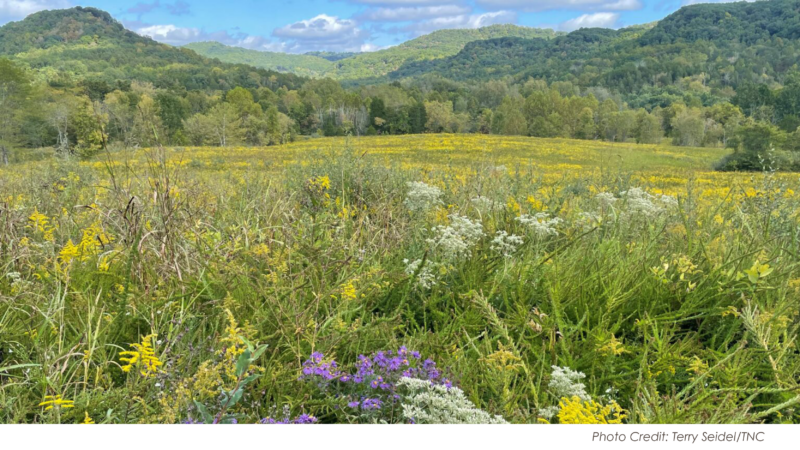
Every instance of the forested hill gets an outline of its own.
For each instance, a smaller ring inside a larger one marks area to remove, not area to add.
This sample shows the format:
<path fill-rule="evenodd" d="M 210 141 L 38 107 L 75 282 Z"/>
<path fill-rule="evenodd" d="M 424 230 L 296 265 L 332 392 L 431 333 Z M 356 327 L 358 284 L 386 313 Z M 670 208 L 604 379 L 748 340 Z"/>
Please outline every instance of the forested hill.
<path fill-rule="evenodd" d="M 534 38 L 550 39 L 560 34 L 548 29 L 529 28 L 512 25 L 495 25 L 477 29 L 440 30 L 380 51 L 349 54 L 315 54 L 297 55 L 257 51 L 225 46 L 217 43 L 204 43 L 190 44 L 185 46 L 204 56 L 217 58 L 224 62 L 249 64 L 258 67 L 311 76 L 348 80 L 370 79 L 385 75 L 409 62 L 434 60 L 454 55 L 471 42 L 507 37 Z"/>
<path fill-rule="evenodd" d="M 632 27 L 616 31 L 604 29 L 583 29 L 551 40 L 507 38 L 472 42 L 455 56 L 433 61 L 421 61 L 408 63 L 389 75 L 390 79 L 408 79 L 433 74 L 454 80 L 472 82 L 510 77 L 521 81 L 530 77 L 558 81 L 569 81 L 580 87 L 600 87 L 625 94 L 630 101 L 651 104 L 669 104 L 672 96 L 680 96 L 691 90 L 710 104 L 717 98 L 729 97 L 732 90 L 749 83 L 782 84 L 784 76 L 800 62 L 800 0 L 772 0 L 753 3 L 702 4 L 684 7 L 651 27 Z"/>
<path fill-rule="evenodd" d="M 800 38 L 800 3 L 796 0 L 770 0 L 764 1 L 721 4 L 699 4 L 683 8 L 662 20 L 649 32 L 640 39 L 641 45 L 670 44 L 678 42 L 693 42 L 701 40 L 724 43 L 730 41 L 751 45 L 776 38 L 796 40 Z"/>
<path fill-rule="evenodd" d="M 299 87 L 305 81 L 298 76 L 215 61 L 188 50 L 165 45 L 127 30 L 108 13 L 94 8 L 77 7 L 69 9 L 38 12 L 21 21 L 9 23 L 0 28 L 0 54 L 33 69 L 53 87 L 69 87 L 85 81 L 113 86 L 120 80 L 149 82 L 160 88 L 187 90 L 228 90 L 238 86 L 253 88 L 264 86 L 276 89 L 282 86 L 292 89 Z"/>
<path fill-rule="evenodd" d="M 228 46 L 217 42 L 198 42 L 185 45 L 184 47 L 206 57 L 219 59 L 220 61 L 237 64 L 245 64 L 255 67 L 287 73 L 292 73 L 303 76 L 320 77 L 334 69 L 335 63 L 325 58 L 313 55 L 293 54 L 252 50 L 239 47 Z"/>

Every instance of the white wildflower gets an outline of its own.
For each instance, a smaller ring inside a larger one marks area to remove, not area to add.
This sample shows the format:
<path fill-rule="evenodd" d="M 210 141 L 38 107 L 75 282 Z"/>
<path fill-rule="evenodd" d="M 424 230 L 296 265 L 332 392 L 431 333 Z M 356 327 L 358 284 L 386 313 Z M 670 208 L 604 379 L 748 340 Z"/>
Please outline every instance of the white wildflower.
<path fill-rule="evenodd" d="M 6 274 L 6 277 L 10 279 L 13 282 L 18 280 L 21 279 L 21 273 L 17 272 L 10 272 Z"/>
<path fill-rule="evenodd" d="M 524 242 L 522 237 L 515 235 L 510 235 L 505 231 L 498 231 L 491 243 L 491 250 L 500 253 L 506 258 L 510 258 L 513 254 Z"/>
<path fill-rule="evenodd" d="M 659 194 L 655 196 L 640 188 L 635 187 L 621 193 L 622 199 L 624 197 L 628 215 L 636 215 L 649 218 L 653 218 L 663 213 L 672 208 L 677 206 L 677 201 L 674 197 Z"/>
<path fill-rule="evenodd" d="M 549 421 L 550 420 L 557 415 L 560 409 L 558 406 L 549 406 L 551 407 L 547 407 L 539 409 L 538 412 L 539 416 Z"/>
<path fill-rule="evenodd" d="M 585 373 L 574 371 L 569 368 L 565 367 L 552 366 L 553 371 L 551 375 L 551 379 L 548 385 L 552 394 L 558 398 L 569 398 L 576 396 L 583 400 L 590 400 L 590 396 L 585 389 L 585 385 L 579 381 L 585 378 Z"/>
<path fill-rule="evenodd" d="M 549 213 L 537 213 L 534 215 L 530 215 L 526 214 L 518 217 L 515 219 L 530 229 L 537 235 L 541 237 L 549 236 L 558 234 L 556 227 L 563 222 L 561 218 L 550 218 Z"/>
<path fill-rule="evenodd" d="M 408 182 L 407 185 L 410 189 L 404 201 L 404 203 L 409 210 L 416 212 L 422 212 L 427 211 L 436 206 L 442 204 L 441 198 L 443 194 L 442 190 L 437 187 L 429 185 L 423 182 Z"/>
<path fill-rule="evenodd" d="M 595 199 L 604 207 L 613 205 L 618 199 L 612 193 L 604 192 L 596 194 Z"/>
<path fill-rule="evenodd" d="M 418 424 L 508 424 L 501 416 L 492 415 L 478 408 L 464 395 L 463 391 L 456 387 L 447 387 L 440 385 L 433 385 L 430 381 L 403 377 L 398 382 L 398 386 L 405 394 L 402 401 L 403 418 Z"/>
<path fill-rule="evenodd" d="M 478 222 L 474 222 L 468 218 L 459 215 L 449 214 L 450 225 L 446 226 L 439 225 L 433 229 L 435 237 L 427 240 L 427 241 L 433 248 L 440 249 L 447 258 L 459 258 L 471 255 L 471 247 L 475 245 L 484 235 L 482 225 Z"/>
<path fill-rule="evenodd" d="M 423 268 L 419 270 L 422 263 L 421 259 L 411 261 L 408 259 L 404 259 L 404 264 L 406 264 L 405 273 L 407 275 L 412 276 L 417 272 L 416 285 L 423 289 L 428 289 L 437 284 L 437 277 L 431 269 L 435 264 L 428 260 Z M 420 273 L 417 273 L 418 269 Z"/>

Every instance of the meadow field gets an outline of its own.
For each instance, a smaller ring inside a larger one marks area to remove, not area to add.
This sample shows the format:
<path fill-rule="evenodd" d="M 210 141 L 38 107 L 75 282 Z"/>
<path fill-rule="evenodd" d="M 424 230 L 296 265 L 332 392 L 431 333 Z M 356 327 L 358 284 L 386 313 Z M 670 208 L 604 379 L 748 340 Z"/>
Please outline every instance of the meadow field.
<path fill-rule="evenodd" d="M 768 170 L 752 174 L 714 172 L 711 168 L 728 150 L 521 137 L 432 135 L 313 139 L 269 148 L 155 148 L 107 152 L 86 161 L 48 156 L 0 167 L 0 423 L 800 423 L 800 354 L 796 345 L 800 316 L 800 175 Z"/>

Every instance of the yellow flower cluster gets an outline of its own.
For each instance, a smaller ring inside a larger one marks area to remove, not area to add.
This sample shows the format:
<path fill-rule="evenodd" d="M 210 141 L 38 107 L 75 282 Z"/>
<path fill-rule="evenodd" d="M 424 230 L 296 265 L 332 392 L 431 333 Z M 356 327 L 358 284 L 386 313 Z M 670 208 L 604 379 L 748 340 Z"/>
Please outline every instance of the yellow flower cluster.
<path fill-rule="evenodd" d="M 37 406 L 45 406 L 45 410 L 51 410 L 55 408 L 63 408 L 65 409 L 70 408 L 74 408 L 74 401 L 70 400 L 63 399 L 60 395 L 51 396 L 47 395 L 49 396 L 45 396 L 44 401 Z"/>
<path fill-rule="evenodd" d="M 54 242 L 54 233 L 58 226 L 53 222 L 52 224 L 50 220 L 46 215 L 39 212 L 38 209 L 34 209 L 34 212 L 29 216 L 29 220 L 31 223 L 31 227 L 41 233 L 42 233 L 44 241 Z"/>
<path fill-rule="evenodd" d="M 99 249 L 113 242 L 113 237 L 106 233 L 98 220 L 82 231 L 82 240 L 76 246 L 70 238 L 58 255 L 63 265 L 69 265 L 73 260 L 82 261 L 86 261 L 92 256 L 96 255 Z"/>
<path fill-rule="evenodd" d="M 559 423 L 564 424 L 621 424 L 623 419 L 627 417 L 624 410 L 615 402 L 604 405 L 598 403 L 593 400 L 583 401 L 577 395 L 570 398 L 562 398 L 559 404 L 560 408 L 558 415 Z"/>
<path fill-rule="evenodd" d="M 84 421 L 80 424 L 95 424 L 95 422 L 88 414 L 88 412 L 85 412 L 85 416 Z"/>
<path fill-rule="evenodd" d="M 124 372 L 129 373 L 134 367 L 138 369 L 141 376 L 146 377 L 150 377 L 157 374 L 162 363 L 154 351 L 152 343 L 157 336 L 151 334 L 142 338 L 140 343 L 129 344 L 132 350 L 128 351 L 124 351 L 120 353 L 120 361 L 126 364 L 121 367 Z"/>

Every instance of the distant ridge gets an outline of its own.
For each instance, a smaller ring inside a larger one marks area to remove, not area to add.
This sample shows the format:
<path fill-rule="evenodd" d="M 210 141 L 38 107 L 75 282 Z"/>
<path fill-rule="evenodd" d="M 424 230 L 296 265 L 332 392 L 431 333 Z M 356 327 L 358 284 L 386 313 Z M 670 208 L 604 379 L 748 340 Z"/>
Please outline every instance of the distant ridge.
<path fill-rule="evenodd" d="M 204 56 L 216 58 L 223 62 L 251 64 L 257 67 L 315 77 L 328 77 L 344 80 L 357 80 L 384 76 L 409 62 L 437 59 L 455 55 L 469 43 L 481 40 L 508 37 L 551 39 L 561 34 L 549 29 L 530 28 L 511 25 L 494 25 L 477 29 L 464 29 L 440 30 L 403 43 L 399 45 L 374 52 L 340 54 L 328 52 L 322 52 L 302 54 L 291 54 L 257 51 L 228 46 L 218 43 L 195 43 L 184 46 Z"/>

